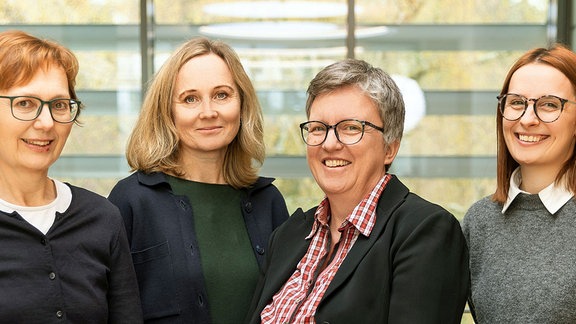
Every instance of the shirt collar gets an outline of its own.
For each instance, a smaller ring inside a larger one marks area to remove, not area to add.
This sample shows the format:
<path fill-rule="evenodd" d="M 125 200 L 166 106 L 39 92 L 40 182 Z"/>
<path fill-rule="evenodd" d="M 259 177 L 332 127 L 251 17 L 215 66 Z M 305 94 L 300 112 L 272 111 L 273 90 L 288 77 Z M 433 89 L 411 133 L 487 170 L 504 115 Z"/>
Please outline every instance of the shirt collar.
<path fill-rule="evenodd" d="M 540 199 L 548 211 L 553 215 L 573 197 L 573 193 L 569 191 L 563 186 L 557 186 L 555 181 L 538 193 Z M 518 188 L 522 181 L 520 170 L 520 168 L 516 168 L 512 174 L 510 180 L 510 186 L 507 200 L 503 206 L 502 213 L 505 213 L 515 198 L 521 193 L 530 194 Z"/>
<path fill-rule="evenodd" d="M 385 174 L 371 191 L 354 209 L 350 215 L 348 215 L 346 219 L 339 229 L 340 230 L 349 224 L 355 227 L 362 235 L 369 236 L 373 228 L 376 221 L 376 207 L 381 194 L 391 177 L 389 174 Z M 327 226 L 330 218 L 330 206 L 328 198 L 326 196 L 319 205 L 314 215 L 315 219 L 311 232 L 306 238 L 307 239 L 313 237 L 317 230 L 322 226 Z"/>

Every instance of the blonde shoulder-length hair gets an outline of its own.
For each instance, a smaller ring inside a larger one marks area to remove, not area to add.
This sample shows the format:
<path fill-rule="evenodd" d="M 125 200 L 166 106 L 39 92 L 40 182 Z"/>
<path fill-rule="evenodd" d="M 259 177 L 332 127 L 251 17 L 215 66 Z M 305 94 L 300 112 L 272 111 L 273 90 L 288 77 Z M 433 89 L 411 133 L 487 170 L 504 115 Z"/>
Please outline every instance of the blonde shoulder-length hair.
<path fill-rule="evenodd" d="M 241 103 L 241 126 L 238 133 L 234 139 L 228 146 L 222 168 L 225 180 L 230 185 L 236 188 L 250 187 L 257 179 L 259 169 L 265 159 L 265 150 L 263 138 L 263 119 L 260 105 L 255 90 L 236 53 L 230 46 L 220 41 L 199 37 L 190 40 L 183 44 L 173 53 L 156 74 L 149 85 L 140 114 L 133 130 L 128 140 L 126 152 L 127 161 L 132 171 L 141 171 L 145 173 L 158 172 L 163 172 L 180 176 L 185 175 L 179 163 L 179 140 L 173 118 L 172 109 L 174 102 L 173 93 L 178 73 L 184 64 L 195 57 L 212 53 L 217 55 L 225 61 L 239 90 Z"/>

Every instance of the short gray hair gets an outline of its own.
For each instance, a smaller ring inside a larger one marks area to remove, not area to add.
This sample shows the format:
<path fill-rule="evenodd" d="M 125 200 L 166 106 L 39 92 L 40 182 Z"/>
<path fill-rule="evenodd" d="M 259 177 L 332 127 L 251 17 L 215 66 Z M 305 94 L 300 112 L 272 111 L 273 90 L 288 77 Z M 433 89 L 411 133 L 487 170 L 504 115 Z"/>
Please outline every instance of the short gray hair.
<path fill-rule="evenodd" d="M 379 110 L 379 114 L 384 127 L 384 139 L 386 144 L 401 140 L 403 134 L 405 113 L 405 107 L 402 95 L 399 88 L 391 77 L 381 69 L 373 66 L 365 61 L 357 59 L 346 59 L 327 66 L 318 73 L 311 82 L 307 90 L 306 115 L 310 117 L 310 109 L 313 102 L 319 95 L 344 87 L 352 85 L 358 87 L 369 96 Z"/>

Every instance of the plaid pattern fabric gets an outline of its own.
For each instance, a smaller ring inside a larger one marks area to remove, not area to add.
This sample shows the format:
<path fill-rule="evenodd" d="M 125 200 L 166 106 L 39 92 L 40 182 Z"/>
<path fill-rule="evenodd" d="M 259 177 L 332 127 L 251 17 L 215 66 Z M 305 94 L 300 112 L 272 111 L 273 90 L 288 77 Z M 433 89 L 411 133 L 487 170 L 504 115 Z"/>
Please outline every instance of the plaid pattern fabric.
<path fill-rule="evenodd" d="M 338 229 L 341 233 L 341 238 L 335 249 L 333 258 L 327 266 L 323 269 L 330 246 L 330 231 L 329 227 L 330 207 L 326 198 L 321 202 L 315 214 L 315 220 L 311 232 L 306 238 L 311 241 L 306 253 L 297 266 L 295 271 L 281 289 L 273 297 L 272 302 L 265 307 L 261 313 L 262 324 L 291 323 L 314 323 L 314 314 L 323 296 L 336 273 L 360 234 L 369 237 L 376 220 L 376 208 L 380 195 L 391 177 L 387 173 L 368 195 L 355 208 Z"/>

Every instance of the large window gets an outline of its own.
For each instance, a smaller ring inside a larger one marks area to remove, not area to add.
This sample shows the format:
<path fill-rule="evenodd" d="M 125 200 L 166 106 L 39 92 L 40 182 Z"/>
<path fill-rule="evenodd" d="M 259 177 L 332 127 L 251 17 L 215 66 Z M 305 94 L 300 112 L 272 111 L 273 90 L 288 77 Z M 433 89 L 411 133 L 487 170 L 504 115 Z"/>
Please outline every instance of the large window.
<path fill-rule="evenodd" d="M 406 130 L 399 155 L 392 168 L 415 192 L 444 206 L 461 219 L 470 203 L 494 191 L 495 159 L 495 97 L 505 74 L 515 58 L 525 50 L 555 41 L 559 33 L 565 34 L 573 28 L 559 21 L 570 7 L 570 1 L 468 0 L 412 0 L 392 1 L 370 0 L 249 1 L 213 0 L 110 0 L 46 1 L 21 0 L 0 2 L 0 30 L 20 29 L 61 42 L 77 52 L 81 66 L 78 84 L 79 95 L 88 108 L 81 115 L 82 127 L 75 127 L 62 157 L 52 169 L 52 175 L 91 189 L 105 195 L 118 179 L 127 176 L 129 171 L 124 158 L 125 143 L 138 112 L 146 82 L 175 48 L 189 38 L 200 35 L 225 40 L 237 50 L 256 87 L 264 109 L 267 158 L 261 174 L 275 177 L 291 211 L 298 207 L 309 208 L 323 197 L 312 179 L 306 163 L 304 145 L 299 137 L 297 124 L 304 121 L 305 88 L 310 80 L 323 66 L 351 55 L 364 59 L 392 74 L 403 89 L 407 106 Z"/>
<path fill-rule="evenodd" d="M 406 130 L 398 157 L 391 169 L 416 193 L 447 208 L 460 218 L 474 201 L 493 192 L 495 185 L 495 98 L 507 71 L 514 59 L 527 49 L 557 41 L 571 43 L 571 1 L 469 0 L 408 0 L 388 1 L 376 0 L 242 1 L 220 0 L 20 0 L 0 2 L 0 30 L 21 29 L 39 36 L 56 40 L 71 48 L 78 56 L 81 67 L 78 82 L 78 94 L 87 107 L 80 116 L 84 126 L 74 128 L 62 157 L 52 169 L 51 175 L 106 195 L 117 180 L 130 174 L 124 156 L 125 144 L 139 110 L 145 84 L 173 50 L 187 39 L 200 35 L 225 40 L 237 50 L 256 87 L 264 110 L 267 157 L 261 174 L 275 177 L 291 211 L 298 207 L 309 208 L 320 202 L 322 194 L 311 177 L 305 159 L 305 146 L 300 139 L 297 124 L 305 120 L 304 107 L 308 82 L 323 67 L 337 60 L 352 56 L 366 60 L 392 74 L 402 88 L 407 106 Z"/>
<path fill-rule="evenodd" d="M 494 190 L 495 160 L 495 135 L 494 124 L 495 97 L 507 69 L 519 54 L 533 46 L 546 46 L 559 32 L 572 26 L 557 25 L 557 18 L 568 2 L 501 0 L 470 1 L 444 0 L 431 1 L 419 0 L 387 1 L 374 0 L 252 1 L 209 0 L 124 0 L 44 1 L 21 0 L 0 3 L 0 30 L 17 28 L 62 42 L 77 53 L 81 66 L 78 86 L 79 94 L 87 107 L 81 117 L 84 126 L 74 129 L 61 159 L 53 168 L 52 175 L 90 188 L 106 196 L 116 180 L 129 175 L 124 156 L 125 143 L 139 110 L 144 84 L 178 45 L 191 37 L 200 35 L 225 40 L 237 50 L 257 89 L 265 114 L 265 133 L 268 157 L 261 173 L 278 178 L 277 184 L 286 197 L 290 209 L 312 207 L 323 197 L 311 177 L 305 160 L 305 147 L 299 137 L 297 124 L 304 120 L 305 89 L 310 80 L 323 66 L 351 55 L 364 59 L 392 74 L 403 89 L 407 106 L 406 130 L 399 155 L 392 168 L 415 192 L 444 206 L 460 218 L 472 202 Z"/>

